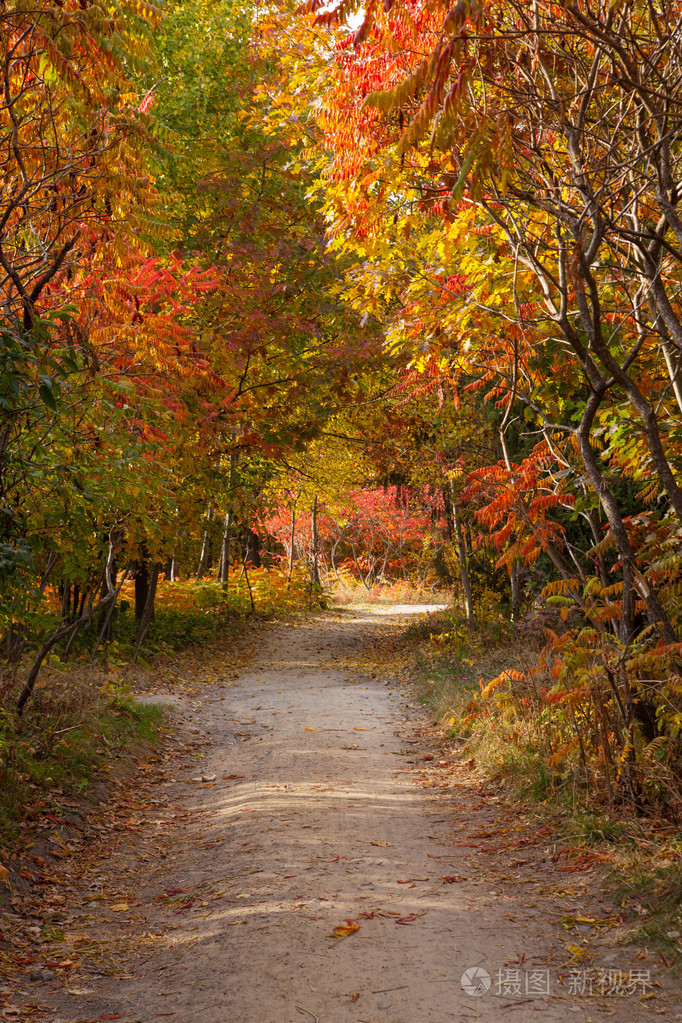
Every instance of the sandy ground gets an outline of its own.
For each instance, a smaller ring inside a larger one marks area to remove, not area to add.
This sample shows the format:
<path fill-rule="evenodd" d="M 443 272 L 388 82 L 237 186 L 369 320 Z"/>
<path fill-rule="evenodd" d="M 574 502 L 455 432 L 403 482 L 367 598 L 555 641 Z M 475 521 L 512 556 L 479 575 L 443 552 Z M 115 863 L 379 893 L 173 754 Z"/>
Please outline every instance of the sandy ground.
<path fill-rule="evenodd" d="M 108 848 L 104 839 L 89 875 L 79 879 L 85 902 L 71 925 L 118 949 L 120 962 L 107 973 L 92 972 L 65 986 L 41 985 L 35 997 L 54 1008 L 45 1018 L 62 1023 L 102 1020 L 189 1023 L 439 1023 L 461 1019 L 636 1022 L 660 1015 L 682 1020 L 682 1009 L 665 971 L 654 960 L 618 944 L 618 929 L 577 923 L 570 932 L 556 925 L 560 917 L 609 918 L 614 904 L 598 903 L 577 872 L 549 849 L 543 835 L 515 829 L 519 811 L 427 749 L 426 713 L 413 705 L 410 694 L 378 668 L 358 674 L 353 671 L 380 631 L 396 627 L 397 615 L 346 610 L 264 632 L 246 669 L 219 674 L 200 695 L 166 697 L 194 741 L 194 752 L 168 772 L 155 805 L 136 806 L 138 831 Z M 97 904 L 97 886 L 119 881 L 123 902 Z M 468 991 L 462 988 L 463 973 L 477 969 Z"/>

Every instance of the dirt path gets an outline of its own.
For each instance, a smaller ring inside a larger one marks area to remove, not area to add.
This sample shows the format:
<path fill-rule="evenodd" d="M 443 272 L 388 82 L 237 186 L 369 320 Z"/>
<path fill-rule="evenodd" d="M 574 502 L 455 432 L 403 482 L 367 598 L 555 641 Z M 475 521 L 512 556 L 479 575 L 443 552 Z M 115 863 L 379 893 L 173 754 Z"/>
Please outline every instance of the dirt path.
<path fill-rule="evenodd" d="M 225 670 L 201 696 L 174 698 L 195 746 L 191 758 L 178 758 L 152 806 L 147 798 L 130 810 L 137 835 L 99 839 L 85 875 L 72 864 L 70 882 L 83 901 L 67 923 L 68 961 L 82 960 L 67 981 L 33 985 L 34 1004 L 54 1009 L 40 1018 L 67 1022 L 109 1019 L 147 1023 L 163 1018 L 176 1023 L 440 1023 L 467 1018 L 558 1021 L 611 1019 L 619 1023 L 636 1023 L 661 1013 L 682 1020 L 679 1003 L 655 962 L 618 945 L 612 906 L 595 904 L 585 885 L 585 875 L 546 848 L 548 840 L 507 804 L 427 745 L 426 717 L 377 667 L 372 642 L 397 622 L 393 616 L 345 611 L 265 632 L 241 677 Z M 462 973 L 477 966 L 488 972 L 491 988 L 483 995 L 462 989 Z M 108 969 L 87 960 L 88 943 L 117 951 Z M 99 890 L 116 882 L 119 902 L 98 899 Z M 611 986 L 612 996 L 601 997 L 598 989 Z"/>

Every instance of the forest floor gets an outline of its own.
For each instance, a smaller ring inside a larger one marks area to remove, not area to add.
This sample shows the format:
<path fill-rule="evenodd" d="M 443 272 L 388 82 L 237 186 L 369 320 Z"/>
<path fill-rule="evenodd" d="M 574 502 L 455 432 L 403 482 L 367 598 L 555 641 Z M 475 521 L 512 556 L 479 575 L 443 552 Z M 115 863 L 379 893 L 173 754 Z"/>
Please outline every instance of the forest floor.
<path fill-rule="evenodd" d="M 167 703 L 174 724 L 162 752 L 141 758 L 136 772 L 114 779 L 112 799 L 55 823 L 42 847 L 27 858 L 2 926 L 15 948 L 2 962 L 0 1019 L 74 1023 L 107 1020 L 183 1023 L 444 1023 L 460 1019 L 639 1022 L 660 1015 L 682 1021 L 678 984 L 656 954 L 626 944 L 618 908 L 604 891 L 596 859 L 563 847 L 530 805 L 512 802 L 441 739 L 409 688 L 406 659 L 392 641 L 407 621 L 398 608 L 342 609 L 265 628 L 237 652 L 220 646 L 193 654 L 158 672 L 143 699 Z"/>

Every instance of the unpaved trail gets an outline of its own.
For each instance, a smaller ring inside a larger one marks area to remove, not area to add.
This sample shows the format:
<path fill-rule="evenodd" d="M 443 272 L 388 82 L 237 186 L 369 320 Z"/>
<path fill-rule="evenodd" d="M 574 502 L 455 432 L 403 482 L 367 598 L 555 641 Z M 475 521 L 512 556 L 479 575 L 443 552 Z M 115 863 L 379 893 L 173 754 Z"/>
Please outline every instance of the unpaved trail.
<path fill-rule="evenodd" d="M 609 1019 L 622 1023 L 652 1019 L 658 1012 L 680 1020 L 679 1002 L 656 963 L 616 944 L 613 929 L 586 946 L 594 927 L 577 924 L 572 936 L 555 924 L 559 916 L 607 917 L 612 907 L 588 905 L 581 875 L 561 870 L 544 848 L 542 837 L 514 829 L 517 812 L 437 757 L 425 761 L 420 730 L 427 724 L 424 712 L 411 706 L 410 695 L 370 665 L 363 676 L 348 667 L 379 632 L 396 627 L 393 616 L 345 611 L 263 632 L 253 658 L 237 679 L 231 670 L 198 696 L 177 699 L 184 723 L 199 744 L 192 763 L 179 762 L 165 786 L 166 805 L 149 806 L 138 838 L 130 837 L 106 860 L 106 842 L 101 842 L 101 860 L 80 883 L 89 892 L 119 876 L 128 893 L 123 904 L 82 908 L 70 927 L 119 949 L 120 963 L 105 976 L 82 968 L 76 982 L 41 987 L 36 1000 L 53 1005 L 49 1020 L 203 1023 L 440 1023 L 463 1019 L 560 1021 Z M 644 1001 L 641 984 L 610 997 L 580 997 L 576 982 L 589 963 L 633 978 L 632 969 L 644 970 Z M 481 996 L 462 990 L 462 973 L 482 966 L 491 977 L 490 991 Z M 358 928 L 337 938 L 335 928 Z"/>

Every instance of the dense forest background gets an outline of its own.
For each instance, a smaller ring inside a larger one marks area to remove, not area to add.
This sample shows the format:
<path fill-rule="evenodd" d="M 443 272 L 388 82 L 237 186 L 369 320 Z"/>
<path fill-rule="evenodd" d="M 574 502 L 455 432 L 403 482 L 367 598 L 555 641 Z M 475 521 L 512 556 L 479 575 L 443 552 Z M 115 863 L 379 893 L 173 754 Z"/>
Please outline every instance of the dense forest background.
<path fill-rule="evenodd" d="M 682 812 L 681 565 L 682 509 L 681 40 L 676 3 L 637 3 L 402 0 L 290 8 L 228 0 L 172 0 L 161 9 L 141 0 L 104 5 L 96 0 L 19 0 L 0 11 L 0 301 L 0 612 L 6 720 L 30 706 L 45 664 L 143 654 L 163 642 L 196 641 L 209 618 L 323 602 L 327 594 L 396 598 L 415 593 L 453 597 L 453 611 L 433 643 L 453 652 L 474 635 L 534 654 L 486 678 L 464 702 L 458 729 L 495 723 L 508 743 L 537 745 L 547 774 L 599 799 Z"/>

